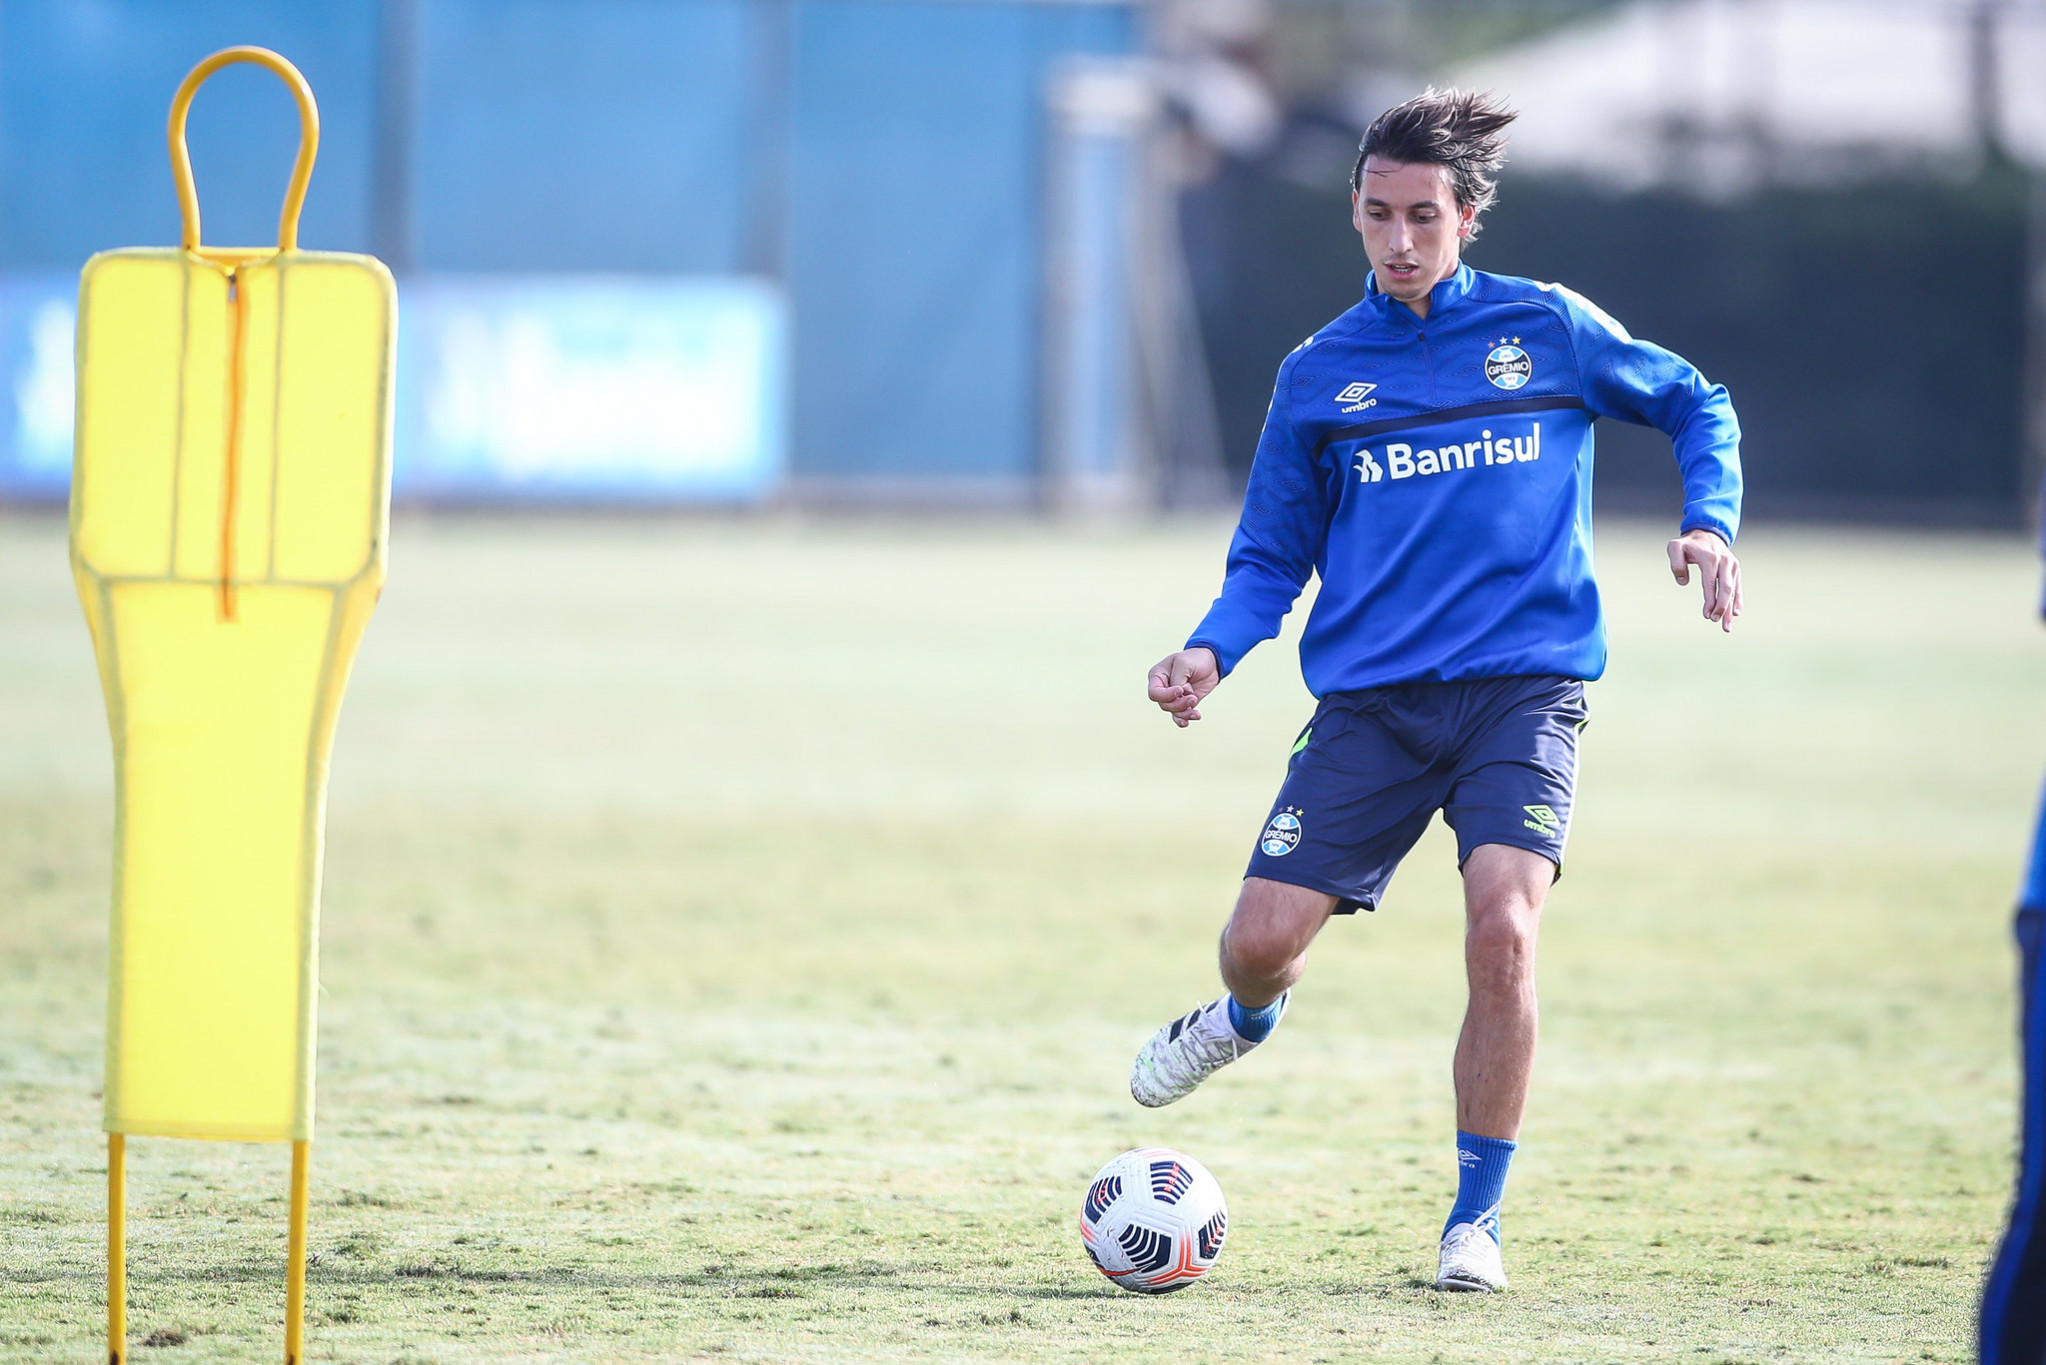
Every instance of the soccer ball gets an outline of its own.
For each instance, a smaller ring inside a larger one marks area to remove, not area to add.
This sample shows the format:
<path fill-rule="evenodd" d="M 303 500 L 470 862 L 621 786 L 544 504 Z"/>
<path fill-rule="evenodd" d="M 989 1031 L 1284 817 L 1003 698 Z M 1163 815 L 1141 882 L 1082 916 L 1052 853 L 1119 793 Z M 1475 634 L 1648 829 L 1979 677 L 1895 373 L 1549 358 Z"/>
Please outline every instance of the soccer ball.
<path fill-rule="evenodd" d="M 1102 1273 L 1127 1291 L 1162 1295 L 1184 1288 L 1205 1275 L 1219 1255 L 1227 1230 L 1226 1202 L 1219 1183 L 1197 1160 L 1167 1148 L 1142 1148 L 1126 1152 L 1103 1167 L 1088 1188 L 1079 1222 L 1084 1249 Z"/>

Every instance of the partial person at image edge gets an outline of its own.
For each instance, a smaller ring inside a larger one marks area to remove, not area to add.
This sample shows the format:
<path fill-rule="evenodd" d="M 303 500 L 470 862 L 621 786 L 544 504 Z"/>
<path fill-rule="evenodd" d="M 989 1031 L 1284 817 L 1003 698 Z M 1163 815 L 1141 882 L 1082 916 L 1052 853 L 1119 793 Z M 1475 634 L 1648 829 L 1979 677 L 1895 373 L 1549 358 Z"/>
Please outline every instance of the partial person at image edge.
<path fill-rule="evenodd" d="M 2029 869 L 2016 911 L 2014 929 L 2020 955 L 2020 1143 L 2016 1188 L 2005 1232 L 1985 1283 L 1977 1325 L 1981 1365 L 2046 1365 L 2046 976 L 2041 973 L 2041 956 L 2046 950 L 2046 797 L 2042 800 Z"/>

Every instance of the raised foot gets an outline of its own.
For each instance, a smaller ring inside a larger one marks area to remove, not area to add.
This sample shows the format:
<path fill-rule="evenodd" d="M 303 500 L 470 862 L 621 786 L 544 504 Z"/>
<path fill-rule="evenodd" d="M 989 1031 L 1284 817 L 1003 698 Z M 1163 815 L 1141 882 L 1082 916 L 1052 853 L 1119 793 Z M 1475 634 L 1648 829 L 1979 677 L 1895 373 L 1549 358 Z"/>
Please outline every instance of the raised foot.
<path fill-rule="evenodd" d="M 1131 1096 L 1140 1104 L 1154 1108 L 1173 1103 L 1189 1094 L 1214 1073 L 1257 1046 L 1238 1035 L 1230 1023 L 1225 995 L 1162 1027 L 1146 1044 L 1133 1063 L 1130 1081 Z M 1280 999 L 1282 1013 L 1287 996 Z"/>

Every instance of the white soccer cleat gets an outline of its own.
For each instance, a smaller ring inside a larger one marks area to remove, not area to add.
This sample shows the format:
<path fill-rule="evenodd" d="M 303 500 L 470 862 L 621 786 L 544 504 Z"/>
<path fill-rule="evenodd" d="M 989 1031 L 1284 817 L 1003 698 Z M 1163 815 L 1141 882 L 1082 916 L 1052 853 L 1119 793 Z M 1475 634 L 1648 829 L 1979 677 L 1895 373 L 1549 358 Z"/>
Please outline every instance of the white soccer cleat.
<path fill-rule="evenodd" d="M 1504 1290 L 1507 1286 L 1501 1246 L 1488 1231 L 1474 1223 L 1460 1223 L 1451 1227 L 1443 1236 L 1440 1247 L 1439 1268 L 1435 1288 L 1442 1291 L 1489 1292 Z"/>
<path fill-rule="evenodd" d="M 1242 1038 L 1230 1024 L 1227 994 L 1158 1030 L 1134 1060 L 1130 1082 L 1131 1095 L 1139 1104 L 1156 1109 L 1187 1096 L 1213 1073 L 1259 1045 Z M 1287 997 L 1282 995 L 1279 1003 L 1282 1016 Z"/>

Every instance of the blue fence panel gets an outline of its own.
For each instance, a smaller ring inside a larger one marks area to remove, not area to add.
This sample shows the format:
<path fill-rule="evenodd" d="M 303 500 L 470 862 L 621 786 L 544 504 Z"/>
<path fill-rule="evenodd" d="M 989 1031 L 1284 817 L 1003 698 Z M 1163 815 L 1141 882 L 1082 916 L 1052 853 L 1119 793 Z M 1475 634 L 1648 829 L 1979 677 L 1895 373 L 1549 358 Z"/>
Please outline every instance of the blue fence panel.
<path fill-rule="evenodd" d="M 8 0 L 0 8 L 0 267 L 77 269 L 95 251 L 134 245 L 176 245 L 180 222 L 164 139 L 170 102 L 178 83 L 197 61 L 220 47 L 254 42 L 278 50 L 302 69 L 316 92 L 323 121 L 319 160 L 301 222 L 302 243 L 310 249 L 368 250 L 378 6 L 348 0 Z M 188 129 L 208 243 L 261 246 L 276 241 L 277 218 L 298 136 L 297 110 L 285 86 L 265 70 L 238 66 L 211 78 L 192 109 Z"/>
<path fill-rule="evenodd" d="M 800 0 L 797 17 L 790 203 L 790 282 L 797 305 L 795 415 L 797 473 L 834 479 L 976 480 L 1012 486 L 1036 470 L 1044 80 L 1057 57 L 1074 52 L 1127 52 L 1138 41 L 1133 10 L 1107 5 L 966 4 L 929 0 Z"/>
<path fill-rule="evenodd" d="M 817 480 L 887 487 L 898 481 L 1017 493 L 1037 474 L 1045 78 L 1071 52 L 1124 53 L 1138 45 L 1136 14 L 1129 5 L 870 0 L 7 0 L 0 8 L 0 270 L 7 277 L 0 410 L 0 492 L 49 491 L 53 383 L 43 357 L 58 325 L 43 296 L 69 298 L 77 267 L 96 249 L 176 241 L 179 223 L 162 136 L 170 95 L 191 64 L 214 48 L 247 41 L 275 47 L 303 67 L 321 100 L 324 136 L 301 233 L 307 247 L 393 251 L 400 271 L 447 272 L 620 272 L 664 276 L 780 271 L 793 318 L 789 379 L 794 472 Z M 195 105 L 190 130 L 209 243 L 257 246 L 270 241 L 298 130 L 289 96 L 268 72 L 238 67 L 218 74 Z M 736 497 L 766 485 L 750 474 L 736 481 L 655 479 L 669 495 L 689 485 Z M 434 489 L 434 459 L 422 453 L 416 490 Z M 624 476 L 574 484 L 624 491 Z"/>
<path fill-rule="evenodd" d="M 416 265 L 427 270 L 738 271 L 747 223 L 748 29 L 746 0 L 577 0 L 433 0 L 420 6 L 416 134 L 410 190 Z"/>

